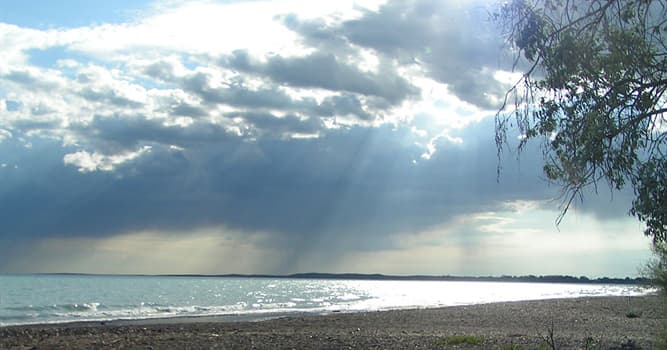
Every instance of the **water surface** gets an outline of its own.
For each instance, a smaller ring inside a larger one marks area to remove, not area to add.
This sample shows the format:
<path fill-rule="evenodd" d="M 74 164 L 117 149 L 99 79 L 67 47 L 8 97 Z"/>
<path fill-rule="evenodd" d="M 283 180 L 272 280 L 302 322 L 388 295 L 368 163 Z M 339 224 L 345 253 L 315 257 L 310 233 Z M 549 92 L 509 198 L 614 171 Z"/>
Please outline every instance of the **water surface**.
<path fill-rule="evenodd" d="M 630 296 L 648 294 L 651 290 L 639 286 L 627 285 L 528 283 L 510 282 L 397 281 L 308 279 L 135 276 L 44 275 L 0 275 L 0 326 L 41 323 L 58 323 L 78 321 L 96 321 L 126 319 L 142 319 L 189 316 L 271 317 L 302 313 L 322 314 L 333 312 L 351 312 L 411 308 L 424 308 L 497 302 L 592 296 Z"/>

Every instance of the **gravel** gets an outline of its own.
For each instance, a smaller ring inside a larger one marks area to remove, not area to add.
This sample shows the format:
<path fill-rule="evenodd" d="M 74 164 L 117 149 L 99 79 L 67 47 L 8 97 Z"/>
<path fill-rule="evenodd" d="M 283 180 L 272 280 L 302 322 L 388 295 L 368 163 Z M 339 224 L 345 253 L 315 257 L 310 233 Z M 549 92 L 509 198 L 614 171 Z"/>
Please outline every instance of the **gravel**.
<path fill-rule="evenodd" d="M 16 326 L 0 328 L 0 349 L 284 349 L 526 349 L 551 348 L 552 335 L 557 349 L 651 349 L 655 347 L 658 334 L 667 324 L 664 297 L 652 295 L 637 297 L 604 297 L 513 302 L 431 309 L 401 310 L 345 314 L 339 313 L 322 316 L 292 317 L 253 322 L 225 322 L 223 318 L 202 318 L 94 323 L 77 323 L 61 325 Z"/>

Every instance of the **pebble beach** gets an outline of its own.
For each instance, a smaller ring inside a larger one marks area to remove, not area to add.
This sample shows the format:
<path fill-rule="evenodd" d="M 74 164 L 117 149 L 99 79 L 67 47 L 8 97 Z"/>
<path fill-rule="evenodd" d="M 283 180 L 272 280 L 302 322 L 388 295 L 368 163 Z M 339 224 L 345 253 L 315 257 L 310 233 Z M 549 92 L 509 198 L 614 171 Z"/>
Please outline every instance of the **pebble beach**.
<path fill-rule="evenodd" d="M 598 349 L 655 349 L 659 331 L 666 325 L 664 297 L 650 295 L 637 297 L 603 297 L 512 302 L 427 309 L 419 309 L 356 313 L 334 313 L 329 315 L 280 318 L 249 322 L 229 322 L 215 317 L 79 323 L 48 325 L 14 326 L 0 328 L 0 349 L 7 349 L 537 349 L 555 342 L 558 349 L 580 349 L 588 347 Z"/>

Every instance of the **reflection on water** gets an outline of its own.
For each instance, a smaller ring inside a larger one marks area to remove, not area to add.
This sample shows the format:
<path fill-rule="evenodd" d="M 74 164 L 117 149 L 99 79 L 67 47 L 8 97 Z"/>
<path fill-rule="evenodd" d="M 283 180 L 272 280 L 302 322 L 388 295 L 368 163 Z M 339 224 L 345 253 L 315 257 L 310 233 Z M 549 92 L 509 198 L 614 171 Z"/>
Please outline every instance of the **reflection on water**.
<path fill-rule="evenodd" d="M 496 302 L 591 296 L 629 296 L 650 293 L 650 289 L 638 286 L 616 285 L 497 282 L 405 281 L 339 280 L 248 278 L 177 277 L 34 275 L 20 276 L 0 276 L 0 325 L 39 323 L 52 323 L 91 320 L 134 319 L 167 317 L 217 315 L 244 316 L 283 315 L 294 313 L 354 312 L 406 308 L 422 308 Z"/>

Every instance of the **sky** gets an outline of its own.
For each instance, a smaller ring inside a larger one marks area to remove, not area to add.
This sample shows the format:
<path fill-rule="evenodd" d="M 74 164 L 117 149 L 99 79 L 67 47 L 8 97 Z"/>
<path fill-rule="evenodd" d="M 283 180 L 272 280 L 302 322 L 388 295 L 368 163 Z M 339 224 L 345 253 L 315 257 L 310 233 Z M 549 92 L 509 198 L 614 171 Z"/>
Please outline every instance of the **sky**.
<path fill-rule="evenodd" d="M 0 36 L 0 273 L 56 272 L 109 273 L 194 273 L 198 274 L 332 272 L 453 275 L 493 275 L 560 274 L 621 277 L 634 276 L 650 256 L 650 240 L 642 236 L 643 226 L 628 214 L 632 191 L 611 192 L 603 185 L 572 207 L 559 227 L 554 224 L 560 208 L 559 187 L 546 181 L 542 173 L 542 152 L 533 144 L 519 155 L 509 146 L 498 159 L 494 138 L 494 116 L 509 85 L 518 78 L 511 70 L 513 55 L 489 15 L 496 3 L 490 0 L 236 1 L 0 1 Z"/>

